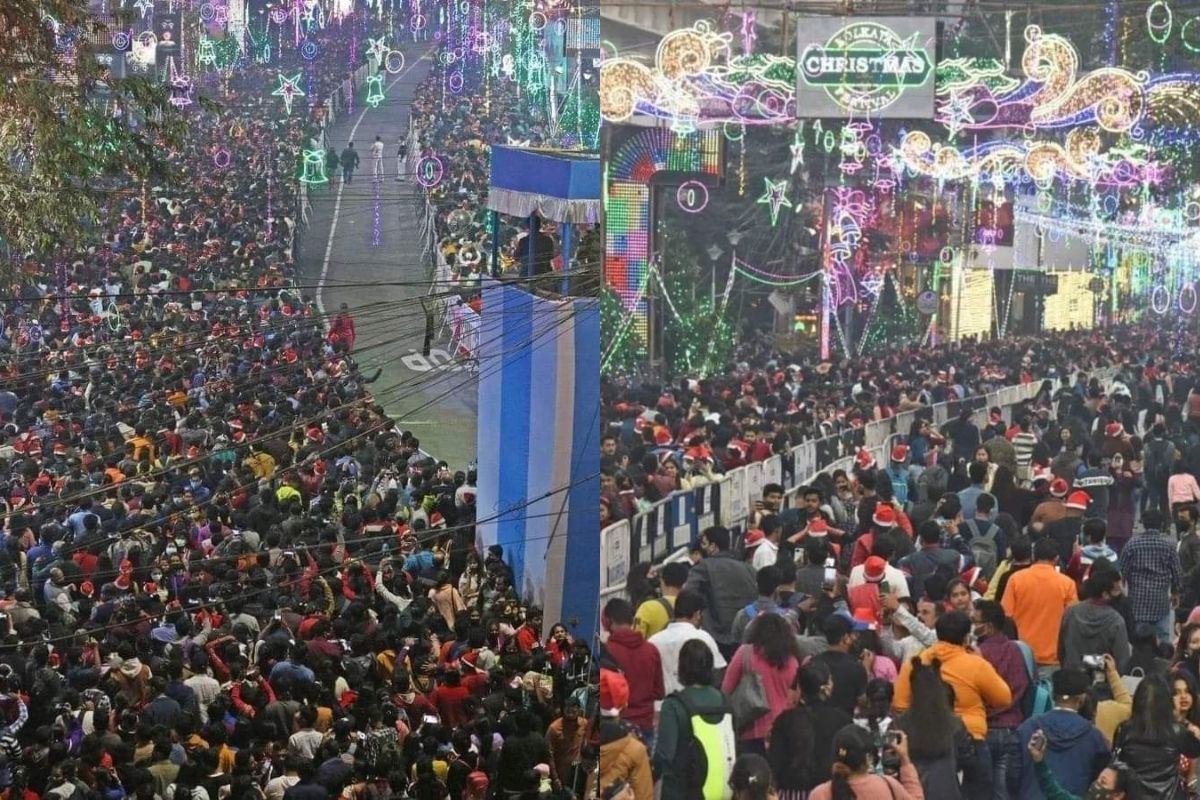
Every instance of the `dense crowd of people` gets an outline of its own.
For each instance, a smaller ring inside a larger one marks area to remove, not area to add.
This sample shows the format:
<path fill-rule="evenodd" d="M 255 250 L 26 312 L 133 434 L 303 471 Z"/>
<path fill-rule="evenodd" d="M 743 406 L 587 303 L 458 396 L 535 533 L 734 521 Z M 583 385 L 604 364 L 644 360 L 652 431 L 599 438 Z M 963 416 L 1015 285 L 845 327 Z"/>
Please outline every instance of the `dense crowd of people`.
<path fill-rule="evenodd" d="M 308 295 L 295 261 L 297 185 L 294 177 L 302 143 L 315 137 L 320 114 L 288 116 L 262 89 L 276 68 L 247 65 L 225 80 L 222 110 L 193 111 L 189 140 L 171 159 L 181 177 L 172 185 L 115 193 L 100 236 L 86 250 L 26 261 L 0 331 L 0 512 L 0 793 L 4 798 L 78 800 L 321 800 L 325 798 L 565 798 L 581 795 L 595 762 L 590 687 L 596 680 L 589 647 L 521 601 L 501 548 L 476 551 L 474 475 L 433 460 L 387 414 L 356 361 L 355 324 L 374 324 L 359 310 L 322 315 Z M 324 63 L 349 64 L 370 23 L 366 15 L 320 33 Z M 316 82 L 325 93 L 347 76 L 336 73 Z"/>
<path fill-rule="evenodd" d="M 810 798 L 1195 798 L 1200 754 L 1200 484 L 1200 383 L 1191 356 L 1200 340 L 1195 333 L 1141 326 L 1042 337 L 898 352 L 832 364 L 776 352 L 754 351 L 723 375 L 668 386 L 606 384 L 602 514 L 609 520 L 637 513 L 645 504 L 816 437 L 944 400 L 969 398 L 1002 386 L 1045 379 L 1035 396 L 1009 409 L 968 410 L 937 427 L 922 413 L 879 459 L 862 449 L 849 470 L 818 474 L 787 499 L 779 484 L 766 484 L 743 525 L 706 527 L 684 560 L 634 565 L 624 595 L 606 602 L 601 663 L 600 784 L 604 796 L 661 797 Z"/>

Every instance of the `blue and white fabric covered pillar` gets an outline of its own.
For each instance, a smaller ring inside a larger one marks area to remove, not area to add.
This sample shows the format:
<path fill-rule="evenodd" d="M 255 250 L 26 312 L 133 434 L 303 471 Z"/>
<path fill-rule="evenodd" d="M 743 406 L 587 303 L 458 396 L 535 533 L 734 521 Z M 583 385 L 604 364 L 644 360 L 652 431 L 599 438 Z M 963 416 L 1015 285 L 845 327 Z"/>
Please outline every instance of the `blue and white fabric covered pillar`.
<path fill-rule="evenodd" d="M 478 531 L 481 547 L 500 544 L 517 577 L 517 592 L 543 608 L 545 627 L 562 621 L 575 636 L 590 640 L 596 631 L 599 584 L 599 304 L 595 298 L 542 299 L 517 286 L 485 285 L 479 338 Z"/>

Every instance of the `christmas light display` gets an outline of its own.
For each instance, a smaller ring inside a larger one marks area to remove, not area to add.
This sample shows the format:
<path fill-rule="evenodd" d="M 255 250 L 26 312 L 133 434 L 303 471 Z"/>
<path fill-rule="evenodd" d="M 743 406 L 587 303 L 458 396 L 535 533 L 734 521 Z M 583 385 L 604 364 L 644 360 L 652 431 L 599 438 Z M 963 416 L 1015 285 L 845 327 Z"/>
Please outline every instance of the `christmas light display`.
<path fill-rule="evenodd" d="M 191 96 L 193 85 L 191 78 L 177 71 L 175 58 L 169 60 L 169 81 L 170 95 L 168 102 L 176 108 L 181 109 L 191 105 L 193 101 Z"/>
<path fill-rule="evenodd" d="M 606 284 L 614 288 L 620 296 L 638 337 L 646 341 L 647 324 L 644 288 L 647 280 L 650 256 L 651 180 L 669 180 L 672 173 L 688 176 L 706 175 L 716 178 L 723 172 L 722 133 L 712 130 L 681 134 L 665 129 L 631 129 L 622 131 L 623 140 L 614 149 L 609 161 L 605 190 L 605 206 L 606 210 L 604 272 Z"/>
<path fill-rule="evenodd" d="M 793 204 L 787 195 L 789 184 L 788 180 L 774 181 L 768 177 L 764 177 L 765 187 L 764 194 L 756 200 L 757 204 L 764 204 L 769 206 L 772 227 L 777 224 L 779 215 L 782 208 L 791 208 Z"/>
<path fill-rule="evenodd" d="M 290 78 L 281 73 L 277 76 L 279 85 L 271 94 L 282 98 L 285 107 L 286 113 L 290 115 L 292 108 L 292 104 L 295 98 L 305 96 L 305 92 L 299 88 L 299 82 L 304 74 L 301 71 Z"/>
<path fill-rule="evenodd" d="M 443 177 L 444 168 L 441 160 L 436 156 L 429 155 L 421 157 L 416 166 L 416 179 L 423 188 L 432 189 L 440 183 Z"/>
<path fill-rule="evenodd" d="M 707 187 L 701 182 L 694 180 L 690 180 L 680 184 L 676 192 L 676 201 L 681 210 L 693 214 L 702 212 L 706 208 L 709 201 L 709 193 Z"/>
<path fill-rule="evenodd" d="M 303 150 L 302 155 L 302 171 L 299 182 L 309 185 L 318 185 L 328 183 L 328 178 L 325 171 L 325 153 L 318 148 L 317 150 Z"/>
<path fill-rule="evenodd" d="M 383 75 L 380 74 L 366 76 L 366 95 L 365 100 L 366 104 L 372 108 L 377 108 L 385 98 L 383 87 Z"/>

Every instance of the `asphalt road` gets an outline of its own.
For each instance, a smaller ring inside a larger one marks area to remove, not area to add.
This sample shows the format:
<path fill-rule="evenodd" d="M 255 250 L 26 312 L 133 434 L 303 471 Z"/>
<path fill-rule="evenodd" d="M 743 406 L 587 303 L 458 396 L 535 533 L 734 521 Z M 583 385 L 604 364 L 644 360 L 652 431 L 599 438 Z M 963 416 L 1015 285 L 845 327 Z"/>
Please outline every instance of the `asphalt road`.
<path fill-rule="evenodd" d="M 334 315 L 345 302 L 356 320 L 357 336 L 355 355 L 368 375 L 381 367 L 383 372 L 371 388 L 377 399 L 397 419 L 400 427 L 414 432 L 425 451 L 461 470 L 476 458 L 477 384 L 472 371 L 451 361 L 445 351 L 446 335 L 434 340 L 430 359 L 421 355 L 425 333 L 425 315 L 419 300 L 429 289 L 429 265 L 422 258 L 419 236 L 419 186 L 407 176 L 397 182 L 397 146 L 407 131 L 413 88 L 429 73 L 433 52 L 423 45 L 404 48 L 407 64 L 401 73 L 384 77 L 386 99 L 374 110 L 363 103 L 367 87 L 360 88 L 353 111 L 344 113 L 328 134 L 330 143 L 340 152 L 353 140 L 362 160 L 350 183 L 344 183 L 340 174 L 312 193 L 313 214 L 304 239 L 300 262 L 308 283 L 321 286 L 316 295 L 327 313 Z M 377 134 L 384 141 L 383 178 L 375 181 L 369 149 Z"/>

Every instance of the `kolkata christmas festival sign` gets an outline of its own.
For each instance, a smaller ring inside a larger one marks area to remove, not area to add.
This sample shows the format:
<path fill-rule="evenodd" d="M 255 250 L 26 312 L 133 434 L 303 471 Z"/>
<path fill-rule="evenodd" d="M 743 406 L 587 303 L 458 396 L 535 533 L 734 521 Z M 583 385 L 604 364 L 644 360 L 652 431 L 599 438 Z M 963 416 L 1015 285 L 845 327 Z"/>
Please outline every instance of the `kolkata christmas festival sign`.
<path fill-rule="evenodd" d="M 803 17 L 798 21 L 797 118 L 933 118 L 935 109 L 936 20 L 929 18 L 887 17 L 857 18 Z"/>

